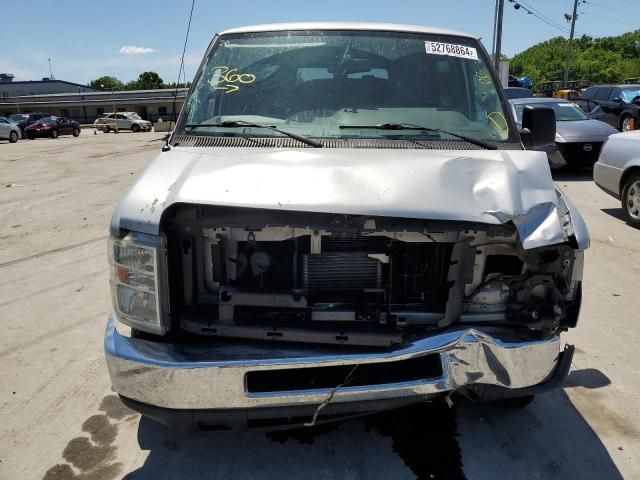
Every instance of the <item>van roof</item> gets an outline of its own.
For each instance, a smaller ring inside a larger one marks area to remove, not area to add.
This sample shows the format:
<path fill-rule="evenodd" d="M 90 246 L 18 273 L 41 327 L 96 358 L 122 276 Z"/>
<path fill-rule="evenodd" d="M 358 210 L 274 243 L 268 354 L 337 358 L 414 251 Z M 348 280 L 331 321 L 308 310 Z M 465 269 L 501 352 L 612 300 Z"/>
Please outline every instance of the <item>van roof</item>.
<path fill-rule="evenodd" d="M 284 23 L 255 25 L 229 29 L 220 33 L 220 35 L 243 33 L 282 31 L 309 30 L 350 30 L 403 32 L 414 33 L 459 36 L 478 39 L 477 36 L 462 32 L 434 27 L 414 25 L 362 22 L 297 22 L 295 23 Z"/>

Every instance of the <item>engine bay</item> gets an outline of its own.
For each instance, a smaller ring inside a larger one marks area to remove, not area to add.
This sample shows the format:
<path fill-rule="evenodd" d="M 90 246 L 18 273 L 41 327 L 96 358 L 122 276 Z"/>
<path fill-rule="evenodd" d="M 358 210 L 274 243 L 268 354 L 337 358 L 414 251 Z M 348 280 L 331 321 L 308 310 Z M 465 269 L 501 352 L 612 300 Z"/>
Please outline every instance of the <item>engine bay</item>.
<path fill-rule="evenodd" d="M 418 336 L 463 324 L 515 329 L 526 335 L 547 336 L 571 325 L 579 300 L 580 284 L 573 270 L 581 268 L 582 256 L 569 243 L 523 251 L 514 225 L 493 225 L 462 222 L 236 208 L 177 205 L 163 216 L 163 233 L 167 237 L 172 328 L 192 334 L 281 341 L 378 346 L 398 345 Z"/>

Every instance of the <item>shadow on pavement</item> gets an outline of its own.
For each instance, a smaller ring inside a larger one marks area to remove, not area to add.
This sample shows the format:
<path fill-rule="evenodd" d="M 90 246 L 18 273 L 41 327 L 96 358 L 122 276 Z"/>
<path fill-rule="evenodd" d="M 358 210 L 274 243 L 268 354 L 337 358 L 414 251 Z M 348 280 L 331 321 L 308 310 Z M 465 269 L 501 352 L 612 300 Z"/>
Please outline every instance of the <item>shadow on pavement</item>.
<path fill-rule="evenodd" d="M 607 376 L 599 370 L 591 368 L 576 370 L 571 371 L 569 375 L 565 381 L 563 386 L 566 388 L 577 387 L 583 387 L 589 389 L 595 389 L 604 387 L 611 384 L 611 382 Z"/>
<path fill-rule="evenodd" d="M 593 181 L 593 174 L 592 170 L 580 169 L 573 169 L 565 168 L 567 169 L 552 170 L 552 175 L 553 179 L 557 182 L 568 181 Z"/>
<path fill-rule="evenodd" d="M 626 219 L 624 217 L 624 216 L 622 208 L 605 208 L 601 209 L 602 212 L 626 223 Z"/>
<path fill-rule="evenodd" d="M 520 409 L 499 408 L 491 405 L 461 404 L 458 409 L 459 443 L 463 456 L 463 467 L 469 478 L 552 479 L 603 479 L 614 480 L 623 478 L 609 453 L 592 427 L 577 409 L 567 392 L 581 405 L 598 403 L 592 390 L 609 385 L 611 380 L 597 369 L 584 369 L 571 372 L 563 388 L 537 396 L 528 407 Z M 590 411 L 590 421 L 594 425 L 600 424 L 603 430 L 614 425 L 624 429 L 624 421 L 614 412 L 598 407 L 598 412 Z M 625 432 L 617 432 L 625 437 Z"/>
<path fill-rule="evenodd" d="M 448 408 L 443 399 L 336 424 L 320 425 L 316 427 L 267 433 L 230 432 L 193 436 L 178 433 L 143 417 L 138 429 L 138 441 L 141 449 L 151 451 L 144 465 L 123 478 L 128 479 L 171 479 L 178 478 L 201 479 L 226 478 L 259 479 L 265 478 L 288 479 L 346 479 L 463 479 L 460 454 L 455 438 L 456 430 L 455 409 Z"/>
<path fill-rule="evenodd" d="M 270 433 L 230 432 L 191 436 L 174 431 L 145 418 L 140 421 L 138 436 L 139 447 L 150 452 L 143 466 L 123 477 L 127 479 L 155 480 L 180 478 L 199 479 L 230 478 L 255 479 L 265 478 L 388 479 L 420 478 L 429 479 L 487 478 L 538 479 L 596 478 L 619 479 L 623 477 L 596 433 L 578 411 L 563 389 L 537 397 L 528 407 L 519 409 L 473 404 L 460 400 L 452 409 L 440 400 L 337 424 L 321 425 L 313 428 Z M 566 385 L 573 395 L 589 396 L 592 390 L 609 385 L 609 379 L 597 369 L 584 369 L 571 372 Z"/>

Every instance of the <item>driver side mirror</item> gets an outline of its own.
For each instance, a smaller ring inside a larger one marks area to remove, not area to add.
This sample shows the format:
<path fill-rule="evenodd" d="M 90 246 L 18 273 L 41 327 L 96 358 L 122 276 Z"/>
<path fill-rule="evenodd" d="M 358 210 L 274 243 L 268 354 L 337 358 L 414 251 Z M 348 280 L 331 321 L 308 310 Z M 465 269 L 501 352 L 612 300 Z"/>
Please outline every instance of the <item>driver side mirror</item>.
<path fill-rule="evenodd" d="M 625 103 L 623 99 L 619 97 L 614 97 L 612 101 L 615 103 L 621 104 Z"/>
<path fill-rule="evenodd" d="M 519 132 L 524 146 L 528 149 L 554 144 L 556 132 L 556 124 L 555 113 L 553 109 L 548 107 L 539 107 L 525 106 L 522 113 L 522 128 Z"/>

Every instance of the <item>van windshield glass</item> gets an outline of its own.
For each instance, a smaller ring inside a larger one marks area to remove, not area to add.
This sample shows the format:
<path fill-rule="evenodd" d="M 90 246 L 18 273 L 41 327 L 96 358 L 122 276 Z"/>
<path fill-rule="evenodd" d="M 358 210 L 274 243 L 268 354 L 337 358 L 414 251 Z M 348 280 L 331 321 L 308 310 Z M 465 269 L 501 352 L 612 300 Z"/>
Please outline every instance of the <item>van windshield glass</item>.
<path fill-rule="evenodd" d="M 226 136 L 281 136 L 275 131 L 244 126 L 224 128 L 216 126 L 223 122 L 240 121 L 267 124 L 304 136 L 318 138 L 407 138 L 454 141 L 451 135 L 412 129 L 393 130 L 370 128 L 339 128 L 346 125 L 413 124 L 449 131 L 475 139 L 494 143 L 515 141 L 515 133 L 511 131 L 484 52 L 476 41 L 465 37 L 360 31 L 293 31 L 282 32 L 227 35 L 219 39 L 198 75 L 192 93 L 186 102 L 184 115 L 177 129 L 178 134 Z"/>

